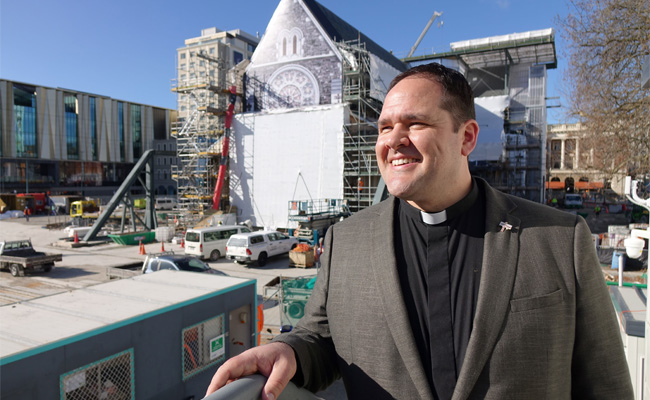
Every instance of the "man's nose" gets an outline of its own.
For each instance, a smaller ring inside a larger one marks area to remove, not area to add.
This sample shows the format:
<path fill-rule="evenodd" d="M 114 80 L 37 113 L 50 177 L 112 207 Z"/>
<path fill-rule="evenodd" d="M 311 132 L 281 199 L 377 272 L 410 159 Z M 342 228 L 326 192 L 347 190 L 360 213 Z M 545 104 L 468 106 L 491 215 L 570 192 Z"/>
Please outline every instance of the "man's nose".
<path fill-rule="evenodd" d="M 385 136 L 384 145 L 388 148 L 394 150 L 404 146 L 404 147 L 409 146 L 410 142 L 408 134 L 408 129 L 399 124 L 392 129 L 392 131 Z"/>

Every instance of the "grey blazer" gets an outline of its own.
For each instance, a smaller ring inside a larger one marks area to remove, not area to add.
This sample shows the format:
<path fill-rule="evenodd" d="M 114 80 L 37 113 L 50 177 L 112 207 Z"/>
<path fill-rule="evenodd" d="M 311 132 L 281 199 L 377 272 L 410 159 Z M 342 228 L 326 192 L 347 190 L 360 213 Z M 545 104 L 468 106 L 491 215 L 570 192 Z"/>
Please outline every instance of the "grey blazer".
<path fill-rule="evenodd" d="M 486 195 L 486 229 L 479 299 L 466 355 L 452 399 L 567 399 L 571 398 L 632 399 L 633 393 L 616 317 L 588 228 L 583 218 L 496 191 L 478 179 Z M 293 331 L 275 338 L 292 346 L 297 356 L 299 367 L 293 381 L 313 391 L 322 390 L 341 375 L 350 399 L 433 399 L 414 340 L 400 286 L 393 243 L 395 199 L 391 197 L 380 204 L 364 210 L 328 229 L 318 278 L 304 316 Z M 500 221 L 508 223 L 513 228 L 501 231 Z"/>

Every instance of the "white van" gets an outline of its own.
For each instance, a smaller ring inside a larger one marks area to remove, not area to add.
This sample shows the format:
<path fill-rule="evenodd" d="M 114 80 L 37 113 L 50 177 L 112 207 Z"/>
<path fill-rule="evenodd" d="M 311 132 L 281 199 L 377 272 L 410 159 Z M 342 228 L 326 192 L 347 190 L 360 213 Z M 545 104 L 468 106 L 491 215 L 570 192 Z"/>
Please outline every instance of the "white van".
<path fill-rule="evenodd" d="M 583 203 L 582 196 L 579 194 L 566 194 L 564 200 L 564 207 L 567 208 L 581 208 L 583 207 Z"/>
<path fill-rule="evenodd" d="M 155 199 L 155 209 L 160 210 L 172 210 L 177 204 L 176 200 L 172 198 L 169 198 L 159 197 Z"/>
<path fill-rule="evenodd" d="M 242 233 L 251 232 L 248 227 L 240 225 L 229 225 L 231 226 L 221 225 L 223 226 L 208 227 L 204 228 L 188 229 L 185 235 L 185 254 L 191 254 L 203 259 L 208 258 L 212 261 L 218 260 L 226 251 L 226 245 L 231 235 Z"/>

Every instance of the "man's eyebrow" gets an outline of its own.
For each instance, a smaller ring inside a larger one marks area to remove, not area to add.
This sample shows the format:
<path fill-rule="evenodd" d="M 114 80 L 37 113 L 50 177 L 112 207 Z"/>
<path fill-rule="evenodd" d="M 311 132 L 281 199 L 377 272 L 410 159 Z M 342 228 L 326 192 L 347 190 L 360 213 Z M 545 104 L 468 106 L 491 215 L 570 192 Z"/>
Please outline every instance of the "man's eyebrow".
<path fill-rule="evenodd" d="M 403 116 L 402 119 L 409 121 L 419 120 L 423 120 L 427 119 L 427 116 L 424 114 L 407 114 Z"/>
<path fill-rule="evenodd" d="M 410 121 L 419 121 L 426 120 L 427 118 L 428 117 L 424 114 L 406 114 L 398 118 L 401 120 Z M 377 121 L 378 125 L 385 125 L 389 124 L 390 120 L 389 118 L 381 118 Z"/>

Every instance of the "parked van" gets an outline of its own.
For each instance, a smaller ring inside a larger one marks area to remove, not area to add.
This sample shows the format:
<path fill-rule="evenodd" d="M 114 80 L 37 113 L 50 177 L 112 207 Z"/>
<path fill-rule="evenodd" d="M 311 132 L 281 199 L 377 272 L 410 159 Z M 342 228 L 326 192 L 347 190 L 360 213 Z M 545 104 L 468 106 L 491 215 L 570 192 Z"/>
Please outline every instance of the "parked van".
<path fill-rule="evenodd" d="M 566 194 L 564 200 L 564 207 L 567 208 L 581 208 L 583 207 L 583 203 L 582 196 L 579 194 Z"/>
<path fill-rule="evenodd" d="M 177 204 L 176 200 L 172 198 L 165 198 L 161 197 L 155 199 L 155 209 L 160 210 L 172 210 Z"/>
<path fill-rule="evenodd" d="M 235 234 L 250 232 L 248 227 L 240 225 L 232 225 L 228 226 L 224 225 L 223 226 L 209 227 L 204 228 L 188 229 L 185 235 L 185 254 L 191 254 L 203 259 L 208 258 L 212 261 L 216 261 L 226 253 L 226 245 L 230 237 Z"/>

